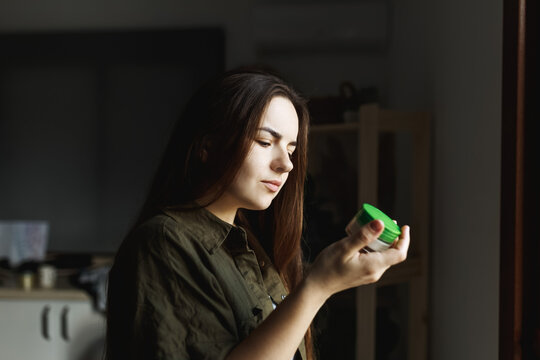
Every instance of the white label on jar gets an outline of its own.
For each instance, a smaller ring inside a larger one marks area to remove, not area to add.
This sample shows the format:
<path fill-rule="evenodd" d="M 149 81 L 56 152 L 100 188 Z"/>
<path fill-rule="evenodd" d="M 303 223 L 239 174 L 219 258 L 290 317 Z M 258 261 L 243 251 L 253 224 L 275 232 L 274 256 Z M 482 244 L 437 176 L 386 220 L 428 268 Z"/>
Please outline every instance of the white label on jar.
<path fill-rule="evenodd" d="M 376 239 L 367 245 L 367 247 L 373 251 L 378 252 L 383 251 L 387 249 L 392 245 L 379 239 Z"/>

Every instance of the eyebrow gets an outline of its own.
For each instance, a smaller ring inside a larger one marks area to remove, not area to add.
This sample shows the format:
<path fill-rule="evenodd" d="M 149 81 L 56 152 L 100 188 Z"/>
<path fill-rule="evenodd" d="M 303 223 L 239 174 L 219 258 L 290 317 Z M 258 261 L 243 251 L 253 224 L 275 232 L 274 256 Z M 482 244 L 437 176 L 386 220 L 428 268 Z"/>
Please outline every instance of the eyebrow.
<path fill-rule="evenodd" d="M 278 139 L 282 139 L 283 137 L 280 133 L 268 127 L 262 127 L 258 129 L 261 131 L 266 131 L 271 134 L 274 138 Z M 289 145 L 296 146 L 297 146 L 297 141 L 293 141 L 289 143 Z"/>

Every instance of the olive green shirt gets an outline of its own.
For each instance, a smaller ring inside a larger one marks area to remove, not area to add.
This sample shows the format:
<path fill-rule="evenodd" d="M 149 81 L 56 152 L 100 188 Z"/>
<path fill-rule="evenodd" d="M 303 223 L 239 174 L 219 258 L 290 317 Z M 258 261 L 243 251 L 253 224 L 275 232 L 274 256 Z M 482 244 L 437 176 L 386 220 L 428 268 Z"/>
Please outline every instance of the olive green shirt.
<path fill-rule="evenodd" d="M 110 360 L 117 357 L 136 359 L 224 359 L 230 351 L 253 331 L 273 310 L 273 303 L 278 304 L 286 297 L 286 290 L 275 268 L 259 244 L 248 245 L 245 229 L 224 222 L 205 209 L 183 212 L 166 211 L 141 225 L 124 241 L 117 254 L 109 279 L 109 327 L 108 343 Z M 298 353 L 305 359 L 305 347 L 302 341 Z"/>

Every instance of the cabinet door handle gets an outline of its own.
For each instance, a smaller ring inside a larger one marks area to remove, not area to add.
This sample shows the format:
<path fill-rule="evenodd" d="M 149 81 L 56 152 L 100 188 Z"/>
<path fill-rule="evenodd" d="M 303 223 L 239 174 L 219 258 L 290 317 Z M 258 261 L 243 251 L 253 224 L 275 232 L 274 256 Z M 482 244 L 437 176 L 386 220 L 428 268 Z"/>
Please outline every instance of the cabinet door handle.
<path fill-rule="evenodd" d="M 62 337 L 65 341 L 69 341 L 68 322 L 68 316 L 69 308 L 68 306 L 64 306 L 61 313 L 61 335 Z"/>
<path fill-rule="evenodd" d="M 50 340 L 49 327 L 49 320 L 50 306 L 46 305 L 43 309 L 41 313 L 41 331 L 42 335 L 46 340 Z"/>

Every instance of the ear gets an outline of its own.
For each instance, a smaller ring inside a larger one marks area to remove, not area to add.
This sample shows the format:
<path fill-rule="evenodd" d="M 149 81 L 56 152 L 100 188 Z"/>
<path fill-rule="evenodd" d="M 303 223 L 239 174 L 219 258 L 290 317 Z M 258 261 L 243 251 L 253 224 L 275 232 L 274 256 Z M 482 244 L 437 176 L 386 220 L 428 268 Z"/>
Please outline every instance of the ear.
<path fill-rule="evenodd" d="M 200 152 L 199 155 L 200 160 L 204 163 L 207 161 L 208 156 L 208 152 L 205 146 Z"/>
<path fill-rule="evenodd" d="M 212 141 L 210 135 L 205 135 L 202 139 L 199 148 L 199 158 L 202 163 L 206 163 L 208 160 L 209 154 L 212 150 Z"/>

